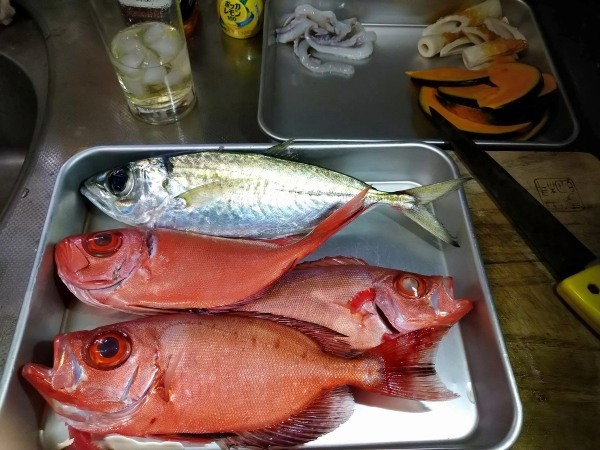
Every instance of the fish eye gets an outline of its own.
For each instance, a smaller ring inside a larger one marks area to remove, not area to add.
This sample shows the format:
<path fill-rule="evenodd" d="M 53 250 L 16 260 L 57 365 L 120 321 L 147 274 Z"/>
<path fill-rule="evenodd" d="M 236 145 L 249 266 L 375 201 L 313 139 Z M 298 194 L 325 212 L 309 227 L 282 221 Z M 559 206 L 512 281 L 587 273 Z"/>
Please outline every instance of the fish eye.
<path fill-rule="evenodd" d="M 87 364 L 94 368 L 101 370 L 110 370 L 118 367 L 124 363 L 129 357 L 131 353 L 131 341 L 127 335 L 118 331 L 105 332 L 95 336 L 85 349 L 83 356 Z"/>
<path fill-rule="evenodd" d="M 86 252 L 93 256 L 101 258 L 110 256 L 117 252 L 122 245 L 123 235 L 118 231 L 104 231 L 92 234 L 82 239 L 82 245 Z"/>
<path fill-rule="evenodd" d="M 131 171 L 127 168 L 120 168 L 112 171 L 108 174 L 106 181 L 106 186 L 109 191 L 114 195 L 118 197 L 124 197 L 128 195 L 132 190 L 134 185 L 134 177 L 131 176 Z"/>
<path fill-rule="evenodd" d="M 414 274 L 404 274 L 396 278 L 395 283 L 396 289 L 402 294 L 408 297 L 413 298 L 420 298 L 426 293 L 427 289 L 427 285 L 423 279 Z"/>

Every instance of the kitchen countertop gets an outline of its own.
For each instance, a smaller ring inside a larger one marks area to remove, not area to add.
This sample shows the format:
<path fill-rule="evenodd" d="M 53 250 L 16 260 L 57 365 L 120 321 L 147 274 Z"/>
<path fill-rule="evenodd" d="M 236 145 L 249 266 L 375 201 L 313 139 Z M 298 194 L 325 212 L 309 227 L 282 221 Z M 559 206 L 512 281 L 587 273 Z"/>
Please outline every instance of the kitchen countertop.
<path fill-rule="evenodd" d="M 513 449 L 588 449 L 597 448 L 600 436 L 597 419 L 600 415 L 600 336 L 587 327 L 554 293 L 555 280 L 477 182 L 471 181 L 464 186 L 486 273 L 523 407 L 523 423 L 520 435 Z M 490 153 L 508 172 L 539 200 L 540 194 L 534 181 L 541 178 L 572 179 L 577 194 L 568 203 L 560 203 L 564 199 L 544 192 L 543 202 L 566 227 L 597 255 L 600 255 L 600 224 L 598 220 L 600 207 L 600 162 L 596 157 L 584 152 L 530 152 L 496 151 Z M 469 173 L 456 158 L 462 173 Z"/>
<path fill-rule="evenodd" d="M 0 368 L 4 366 L 35 256 L 55 178 L 63 162 L 82 149 L 97 145 L 130 144 L 267 143 L 269 138 L 259 130 L 256 119 L 260 70 L 261 37 L 239 42 L 224 36 L 216 22 L 213 1 L 201 0 L 201 22 L 197 33 L 188 42 L 199 100 L 195 110 L 180 123 L 159 127 L 144 124 L 133 119 L 127 109 L 112 69 L 84 2 L 73 0 L 20 0 L 39 22 L 47 44 L 50 80 L 45 120 L 35 143 L 38 150 L 28 162 L 21 186 L 23 194 L 14 201 L 0 226 Z M 597 418 L 600 414 L 600 339 L 573 314 L 553 292 L 554 280 L 479 185 L 473 180 L 465 188 L 481 253 L 523 405 L 524 419 L 522 430 L 514 448 L 594 448 L 600 440 Z M 576 0 L 591 11 L 583 17 L 578 16 L 580 9 L 572 6 L 568 11 L 559 11 L 539 1 L 529 2 L 536 13 L 581 124 L 580 137 L 568 148 L 546 151 L 494 151 L 490 153 L 539 199 L 534 182 L 538 178 L 571 178 L 577 187 L 582 208 L 554 213 L 593 251 L 600 255 L 600 226 L 597 218 L 600 205 L 600 163 L 593 153 L 597 153 L 600 133 L 589 118 L 598 103 L 598 55 L 591 45 L 581 47 L 582 40 L 591 39 L 598 16 L 598 6 L 591 0 Z"/>

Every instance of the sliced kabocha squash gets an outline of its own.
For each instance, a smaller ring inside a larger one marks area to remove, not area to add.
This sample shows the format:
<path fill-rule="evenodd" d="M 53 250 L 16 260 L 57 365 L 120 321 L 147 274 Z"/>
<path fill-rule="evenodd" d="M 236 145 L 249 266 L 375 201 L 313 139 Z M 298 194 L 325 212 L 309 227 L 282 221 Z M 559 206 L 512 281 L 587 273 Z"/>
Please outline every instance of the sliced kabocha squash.
<path fill-rule="evenodd" d="M 473 107 L 479 107 L 478 101 L 495 93 L 498 88 L 486 83 L 479 84 L 468 86 L 441 86 L 437 88 L 441 96 L 446 99 L 453 102 L 462 104 Z"/>
<path fill-rule="evenodd" d="M 520 141 L 527 141 L 535 137 L 544 127 L 548 122 L 550 117 L 550 113 L 548 109 L 544 109 L 538 116 L 531 124 L 530 126 L 520 132 L 515 138 L 515 140 Z"/>
<path fill-rule="evenodd" d="M 542 73 L 534 66 L 527 64 L 514 62 L 494 64 L 488 68 L 490 82 L 498 88 L 488 96 L 478 99 L 479 106 L 483 108 L 487 108 L 495 110 L 523 103 L 534 98 L 539 93 L 543 86 L 543 82 Z"/>
<path fill-rule="evenodd" d="M 535 123 L 542 117 L 544 113 L 557 97 L 557 86 L 554 77 L 550 74 L 542 74 L 540 71 L 540 80 L 536 86 L 528 93 L 508 104 L 500 108 L 494 108 L 482 107 L 487 114 L 491 122 L 499 124 L 508 124 L 527 121 Z M 480 106 L 488 100 L 485 99 L 479 102 Z"/>
<path fill-rule="evenodd" d="M 537 100 L 544 105 L 547 105 L 554 101 L 557 95 L 558 91 L 558 86 L 556 80 L 552 74 L 548 73 L 542 73 L 543 85 L 540 91 L 537 96 Z"/>
<path fill-rule="evenodd" d="M 430 107 L 437 111 L 457 128 L 465 132 L 481 136 L 508 137 L 517 135 L 530 127 L 531 123 L 527 122 L 509 125 L 498 125 L 490 123 L 487 118 L 485 112 L 478 108 L 474 108 L 441 100 L 437 93 L 437 89 L 433 87 L 423 86 L 419 92 L 419 103 L 421 107 L 427 115 L 431 115 Z"/>
<path fill-rule="evenodd" d="M 442 67 L 444 68 L 428 69 L 417 71 L 409 71 L 405 73 L 414 81 L 425 86 L 465 86 L 487 82 L 489 78 L 487 70 L 480 70 L 476 71 L 451 67 Z"/>
<path fill-rule="evenodd" d="M 486 102 L 486 98 L 498 95 L 499 87 L 485 83 L 468 86 L 439 86 L 438 90 L 442 97 L 451 101 L 474 107 L 482 106 Z M 550 73 L 541 73 L 542 81 L 541 88 L 536 86 L 534 89 L 540 89 L 535 98 L 527 93 L 521 99 L 528 99 L 532 102 L 540 102 L 545 105 L 552 101 L 557 91 L 557 84 L 555 78 Z M 521 106 L 519 100 L 515 100 L 516 106 Z"/>

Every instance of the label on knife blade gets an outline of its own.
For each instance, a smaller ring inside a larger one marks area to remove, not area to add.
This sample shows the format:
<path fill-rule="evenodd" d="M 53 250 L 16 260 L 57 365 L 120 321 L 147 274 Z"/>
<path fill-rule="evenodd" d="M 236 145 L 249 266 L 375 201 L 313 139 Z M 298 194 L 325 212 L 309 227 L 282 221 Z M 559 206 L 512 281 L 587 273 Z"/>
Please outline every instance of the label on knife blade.
<path fill-rule="evenodd" d="M 559 212 L 566 211 L 579 211 L 585 209 L 577 190 L 574 181 L 569 178 L 536 178 L 534 182 L 539 195 L 544 205 L 551 211 L 555 211 Z"/>

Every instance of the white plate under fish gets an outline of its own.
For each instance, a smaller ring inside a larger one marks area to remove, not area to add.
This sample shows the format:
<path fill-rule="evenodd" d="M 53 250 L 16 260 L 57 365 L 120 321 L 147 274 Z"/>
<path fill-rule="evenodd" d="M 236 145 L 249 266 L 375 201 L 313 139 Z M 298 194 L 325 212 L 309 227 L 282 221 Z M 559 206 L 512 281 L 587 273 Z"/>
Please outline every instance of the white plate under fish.
<path fill-rule="evenodd" d="M 460 397 L 446 402 L 421 402 L 398 399 L 356 391 L 357 406 L 351 418 L 336 430 L 306 445 L 311 448 L 410 448 L 421 447 L 470 448 L 508 448 L 517 437 L 521 422 L 521 406 L 495 314 L 463 194 L 459 192 L 450 194 L 434 203 L 434 213 L 458 238 L 461 248 L 442 245 L 399 213 L 380 206 L 361 216 L 333 237 L 307 259 L 338 255 L 360 257 L 373 264 L 428 274 L 450 275 L 454 277 L 456 296 L 470 298 L 476 306 L 441 342 L 436 360 L 436 367 L 442 379 Z M 36 392 L 19 377 L 20 368 L 26 361 L 52 365 L 52 338 L 60 332 L 89 328 L 133 317 L 122 313 L 99 310 L 76 301 L 56 276 L 53 258 L 53 245 L 67 235 L 122 226 L 97 210 L 79 193 L 79 184 L 89 176 L 133 160 L 171 152 L 215 150 L 217 146 L 204 145 L 191 147 L 171 146 L 99 147 L 86 150 L 70 159 L 63 167 L 57 180 L 34 268 L 2 381 L 0 412 L 0 435 L 12 450 L 54 449 L 68 437 L 64 426 Z M 357 177 L 381 189 L 392 191 L 458 177 L 457 168 L 443 151 L 425 144 L 382 144 L 306 144 L 296 146 L 299 159 Z M 264 151 L 269 145 L 226 145 L 226 151 Z M 116 443 L 115 449 L 132 448 Z M 200 448 L 218 448 L 214 443 Z"/>

